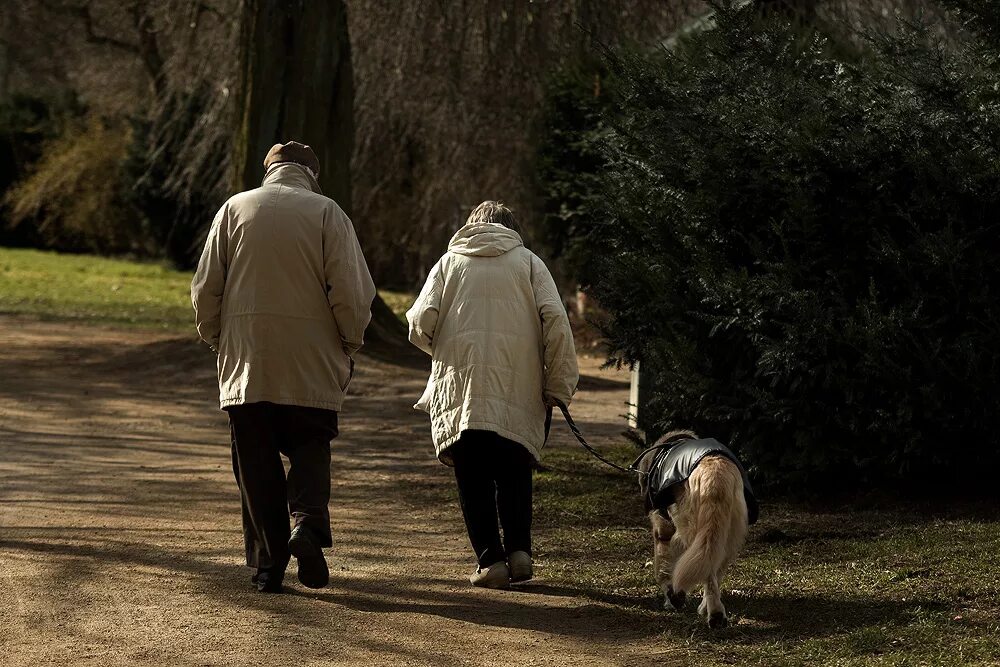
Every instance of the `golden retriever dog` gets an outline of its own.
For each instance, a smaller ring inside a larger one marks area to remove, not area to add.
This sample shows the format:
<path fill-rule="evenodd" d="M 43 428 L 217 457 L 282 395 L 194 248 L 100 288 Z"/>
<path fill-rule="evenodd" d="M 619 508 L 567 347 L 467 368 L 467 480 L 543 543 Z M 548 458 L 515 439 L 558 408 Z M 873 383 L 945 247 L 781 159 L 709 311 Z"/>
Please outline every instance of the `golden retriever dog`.
<path fill-rule="evenodd" d="M 656 579 L 666 598 L 665 608 L 681 609 L 689 593 L 699 585 L 703 586 L 704 595 L 698 611 L 713 629 L 728 626 L 728 617 L 721 599 L 720 585 L 727 569 L 736 559 L 748 532 L 748 526 L 757 519 L 757 503 L 742 466 L 733 453 L 714 439 L 700 439 L 691 431 L 673 431 L 640 456 L 636 465 L 654 536 L 653 564 Z"/>

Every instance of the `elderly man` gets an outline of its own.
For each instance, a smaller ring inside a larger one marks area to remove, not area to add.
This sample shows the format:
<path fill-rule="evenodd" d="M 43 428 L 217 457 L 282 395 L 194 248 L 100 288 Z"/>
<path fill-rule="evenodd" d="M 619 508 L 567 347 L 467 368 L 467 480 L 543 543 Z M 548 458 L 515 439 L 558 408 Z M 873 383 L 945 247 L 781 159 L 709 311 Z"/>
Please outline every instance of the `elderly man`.
<path fill-rule="evenodd" d="M 260 592 L 281 592 L 285 569 L 292 554 L 297 558 L 299 582 L 314 589 L 326 586 L 330 577 L 322 550 L 332 546 L 328 504 L 330 496 L 330 442 L 338 433 L 338 417 L 353 370 L 353 355 L 362 345 L 375 289 L 350 220 L 335 201 L 323 196 L 318 184 L 319 162 L 311 147 L 293 141 L 273 146 L 264 162 L 266 173 L 261 187 L 235 195 L 224 204 L 214 219 L 191 287 L 199 336 L 217 352 L 221 407 L 228 412 L 231 426 L 233 467 L 242 498 L 243 527 L 247 565 L 255 570 L 252 581 Z M 288 458 L 290 466 L 286 480 L 281 454 Z M 289 512 L 295 527 L 289 530 Z"/>

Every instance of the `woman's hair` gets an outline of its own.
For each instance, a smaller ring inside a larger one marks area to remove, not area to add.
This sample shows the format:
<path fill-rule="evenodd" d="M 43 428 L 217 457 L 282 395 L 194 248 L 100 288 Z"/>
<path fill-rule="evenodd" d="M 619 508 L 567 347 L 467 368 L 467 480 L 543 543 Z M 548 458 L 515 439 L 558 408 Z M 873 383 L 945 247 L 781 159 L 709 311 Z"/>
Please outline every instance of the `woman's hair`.
<path fill-rule="evenodd" d="M 488 200 L 477 206 L 470 214 L 465 224 L 482 223 L 487 223 L 498 224 L 513 230 L 517 231 L 517 223 L 512 211 L 501 202 L 497 201 Z"/>

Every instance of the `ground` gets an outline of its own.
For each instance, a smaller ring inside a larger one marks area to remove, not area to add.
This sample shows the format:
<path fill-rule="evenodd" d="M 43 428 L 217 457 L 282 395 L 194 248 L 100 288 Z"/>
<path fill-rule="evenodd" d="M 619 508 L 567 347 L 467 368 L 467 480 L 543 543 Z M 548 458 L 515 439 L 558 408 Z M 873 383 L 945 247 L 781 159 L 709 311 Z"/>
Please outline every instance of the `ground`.
<path fill-rule="evenodd" d="M 680 614 L 662 611 L 649 566 L 650 540 L 634 480 L 602 466 L 574 444 L 565 426 L 558 424 L 535 485 L 536 582 L 510 592 L 476 590 L 465 579 L 473 567 L 450 472 L 432 457 L 427 417 L 411 408 L 425 381 L 426 359 L 408 348 L 374 347 L 362 355 L 334 448 L 332 582 L 320 592 L 303 589 L 290 575 L 288 596 L 263 596 L 252 590 L 241 556 L 239 501 L 230 466 L 227 423 L 215 402 L 214 355 L 192 339 L 186 293 L 190 275 L 152 265 L 0 249 L 0 619 L 0 665 L 499 664 L 618 665 L 1000 665 L 1000 527 L 995 504 L 953 497 L 904 502 L 876 493 L 844 503 L 790 501 L 765 492 L 760 520 L 722 589 L 734 626 L 711 633 L 689 608 Z M 600 359 L 581 357 L 581 388 L 572 410 L 593 444 L 615 461 L 628 462 L 636 451 L 621 435 L 627 390 L 625 373 L 600 369 Z"/>
<path fill-rule="evenodd" d="M 5 318 L 0 318 L 0 425 L 3 489 L 0 510 L 0 614 L 6 620 L 1 652 L 7 665 L 246 664 L 617 664 L 651 656 L 648 632 L 637 632 L 612 605 L 593 601 L 538 583 L 516 593 L 475 590 L 465 580 L 472 563 L 455 502 L 421 502 L 420 486 L 451 487 L 450 472 L 432 457 L 426 418 L 411 409 L 425 375 L 419 365 L 399 366 L 368 357 L 361 360 L 334 452 L 332 583 L 319 593 L 300 587 L 292 575 L 288 596 L 263 596 L 250 589 L 248 571 L 240 566 L 241 543 L 238 498 L 232 477 L 226 420 L 214 405 L 213 356 L 188 338 Z M 583 421 L 614 423 L 627 389 L 613 376 L 613 390 L 583 391 L 576 410 Z M 545 562 L 539 559 L 540 582 L 544 582 Z M 563 432 L 557 446 L 569 445 Z"/>

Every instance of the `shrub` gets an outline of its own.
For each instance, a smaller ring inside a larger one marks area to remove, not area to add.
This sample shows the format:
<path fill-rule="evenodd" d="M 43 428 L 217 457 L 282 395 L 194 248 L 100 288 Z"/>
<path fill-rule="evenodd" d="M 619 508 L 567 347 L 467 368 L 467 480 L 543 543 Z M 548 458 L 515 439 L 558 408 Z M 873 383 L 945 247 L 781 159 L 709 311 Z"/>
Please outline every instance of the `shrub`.
<path fill-rule="evenodd" d="M 948 51 L 934 44 L 927 29 L 904 25 L 892 36 L 868 36 L 860 63 L 837 58 L 822 34 L 802 39 L 777 16 L 761 22 L 753 11 L 719 8 L 716 28 L 691 37 L 675 52 L 608 54 L 618 81 L 618 101 L 605 120 L 616 127 L 599 141 L 609 168 L 601 174 L 602 205 L 587 238 L 600 247 L 588 287 L 610 314 L 604 328 L 620 362 L 640 361 L 653 376 L 656 428 L 690 427 L 732 442 L 745 456 L 758 480 L 791 488 L 855 485 L 877 481 L 916 484 L 960 472 L 984 473 L 1000 463 L 1000 417 L 993 397 L 1000 368 L 1000 271 L 995 260 L 1000 195 L 1000 65 L 988 42 L 974 37 Z"/>
<path fill-rule="evenodd" d="M 123 164 L 131 133 L 126 126 L 92 117 L 69 127 L 63 134 L 45 144 L 40 158 L 25 178 L 5 193 L 3 200 L 8 212 L 8 224 L 14 227 L 33 226 L 35 233 L 45 246 L 65 250 L 107 253 L 137 252 L 146 253 L 149 249 L 137 212 L 125 203 L 122 183 L 124 179 Z"/>
<path fill-rule="evenodd" d="M 0 104 L 0 196 L 28 173 L 40 156 L 45 143 L 55 138 L 70 118 L 79 113 L 75 100 L 52 100 L 20 95 L 16 95 Z M 26 226 L 15 229 L 0 218 L 0 245 L 31 245 L 39 242 L 37 236 Z"/>

